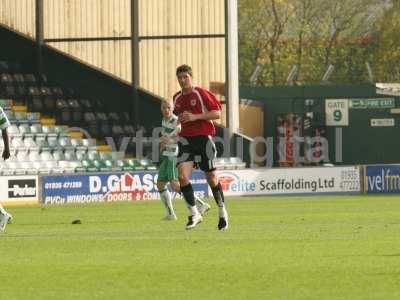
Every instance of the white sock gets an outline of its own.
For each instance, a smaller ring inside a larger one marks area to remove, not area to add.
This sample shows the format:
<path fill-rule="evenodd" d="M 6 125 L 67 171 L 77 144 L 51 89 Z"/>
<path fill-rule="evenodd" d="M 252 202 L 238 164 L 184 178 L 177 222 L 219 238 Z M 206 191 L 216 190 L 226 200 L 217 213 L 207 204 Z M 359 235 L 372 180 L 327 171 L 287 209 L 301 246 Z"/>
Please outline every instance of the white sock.
<path fill-rule="evenodd" d="M 195 195 L 194 194 L 196 205 L 197 206 L 201 206 L 205 204 L 205 202 L 201 200 L 201 198 Z"/>
<path fill-rule="evenodd" d="M 228 214 L 224 204 L 221 206 L 219 206 L 219 217 L 223 218 L 228 219 Z"/>
<path fill-rule="evenodd" d="M 190 214 L 193 216 L 196 215 L 200 215 L 199 211 L 198 210 L 196 205 L 194 206 L 188 206 L 189 210 L 190 210 Z"/>
<path fill-rule="evenodd" d="M 170 192 L 167 189 L 160 193 L 160 195 L 161 199 L 164 204 L 166 208 L 168 216 L 169 215 L 175 215 L 175 214 L 172 203 L 171 196 Z"/>
<path fill-rule="evenodd" d="M 1 214 L 5 215 L 8 213 L 6 211 L 0 203 L 0 212 Z"/>

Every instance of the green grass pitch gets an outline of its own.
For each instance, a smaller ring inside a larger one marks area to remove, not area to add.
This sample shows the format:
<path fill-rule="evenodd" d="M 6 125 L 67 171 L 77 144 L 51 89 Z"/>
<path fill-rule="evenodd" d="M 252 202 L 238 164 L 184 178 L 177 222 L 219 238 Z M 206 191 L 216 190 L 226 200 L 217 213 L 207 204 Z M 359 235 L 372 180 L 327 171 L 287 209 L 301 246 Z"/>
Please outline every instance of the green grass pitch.
<path fill-rule="evenodd" d="M 186 210 L 182 201 L 176 202 L 179 220 L 175 222 L 161 221 L 163 207 L 158 201 L 85 205 L 18 207 L 9 208 L 15 219 L 0 236 L 0 299 L 238 299 L 386 299 L 400 299 L 400 196 L 338 196 L 334 197 L 317 196 L 313 197 L 277 197 L 228 199 L 228 206 L 231 216 L 231 228 L 223 233 L 216 229 L 217 213 L 215 204 L 197 229 L 185 231 Z M 74 219 L 80 219 L 82 224 L 70 224 Z"/>

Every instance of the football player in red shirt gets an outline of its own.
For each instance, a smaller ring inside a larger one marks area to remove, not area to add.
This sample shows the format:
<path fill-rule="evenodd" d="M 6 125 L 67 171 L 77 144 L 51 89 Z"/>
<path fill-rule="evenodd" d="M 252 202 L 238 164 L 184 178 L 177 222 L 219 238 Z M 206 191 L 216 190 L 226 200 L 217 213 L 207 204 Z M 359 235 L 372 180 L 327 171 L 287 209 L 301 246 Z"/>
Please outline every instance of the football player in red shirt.
<path fill-rule="evenodd" d="M 187 65 L 182 65 L 177 68 L 176 73 L 177 79 L 182 90 L 174 95 L 174 114 L 177 115 L 181 124 L 180 139 L 178 143 L 179 150 L 178 159 L 178 171 L 180 184 L 182 193 L 190 211 L 190 214 L 186 229 L 191 229 L 202 222 L 202 217 L 196 207 L 193 188 L 190 182 L 191 175 L 194 167 L 198 167 L 205 173 L 207 181 L 210 186 L 215 200 L 219 208 L 219 215 L 218 230 L 226 230 L 228 227 L 228 215 L 225 207 L 223 190 L 216 176 L 216 169 L 213 161 L 216 156 L 216 149 L 212 139 L 216 132 L 213 121 L 220 118 L 221 112 L 221 107 L 219 102 L 213 94 L 204 88 L 198 87 L 193 84 L 193 75 L 191 67 Z"/>

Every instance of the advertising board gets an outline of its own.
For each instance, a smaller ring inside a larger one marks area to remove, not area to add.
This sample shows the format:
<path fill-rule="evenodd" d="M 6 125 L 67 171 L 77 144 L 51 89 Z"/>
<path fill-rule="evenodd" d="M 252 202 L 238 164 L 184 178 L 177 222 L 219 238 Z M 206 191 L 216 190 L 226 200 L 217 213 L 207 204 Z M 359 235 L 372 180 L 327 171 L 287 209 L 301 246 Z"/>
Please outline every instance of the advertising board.
<path fill-rule="evenodd" d="M 274 195 L 278 195 L 328 193 L 360 193 L 360 171 L 358 167 L 350 166 L 352 167 L 321 167 L 299 168 L 287 168 L 265 169 L 266 168 L 243 170 L 220 170 L 217 174 L 226 196 Z"/>
<path fill-rule="evenodd" d="M 39 192 L 38 189 L 38 176 L 0 176 L 0 200 L 4 205 L 11 204 L 34 204 L 38 203 Z"/>
<path fill-rule="evenodd" d="M 127 201 L 161 199 L 156 185 L 157 181 L 157 172 L 151 171 L 147 172 L 119 173 L 109 173 L 87 174 L 81 175 L 77 174 L 70 175 L 44 176 L 42 180 L 42 198 L 44 204 L 84 203 L 101 202 Z M 203 173 L 197 171 L 193 173 L 191 181 L 196 192 L 201 197 L 208 197 L 208 191 L 207 183 Z"/>
<path fill-rule="evenodd" d="M 366 166 L 365 173 L 365 181 L 366 192 L 374 194 L 391 193 L 400 193 L 400 165 L 373 165 L 371 166 Z"/>

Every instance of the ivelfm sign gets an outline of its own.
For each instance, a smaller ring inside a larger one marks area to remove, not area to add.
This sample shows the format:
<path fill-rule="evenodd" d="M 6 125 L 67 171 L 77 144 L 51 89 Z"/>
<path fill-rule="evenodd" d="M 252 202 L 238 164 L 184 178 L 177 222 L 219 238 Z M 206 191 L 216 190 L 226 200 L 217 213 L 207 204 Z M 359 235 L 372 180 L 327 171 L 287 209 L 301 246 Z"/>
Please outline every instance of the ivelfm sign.
<path fill-rule="evenodd" d="M 36 195 L 36 180 L 34 179 L 20 179 L 18 180 L 9 180 L 8 183 L 8 194 L 9 198 L 18 198 L 31 197 L 35 197 Z"/>
<path fill-rule="evenodd" d="M 400 165 L 375 165 L 366 167 L 367 191 L 369 193 L 400 193 Z"/>

